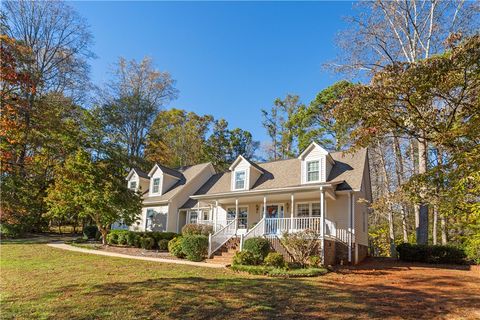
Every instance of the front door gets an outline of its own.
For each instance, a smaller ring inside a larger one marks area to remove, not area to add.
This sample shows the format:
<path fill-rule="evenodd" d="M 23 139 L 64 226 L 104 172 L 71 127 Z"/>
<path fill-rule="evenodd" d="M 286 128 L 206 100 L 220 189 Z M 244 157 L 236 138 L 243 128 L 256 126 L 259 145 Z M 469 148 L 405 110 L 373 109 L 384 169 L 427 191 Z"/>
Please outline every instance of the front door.
<path fill-rule="evenodd" d="M 284 214 L 284 206 L 280 204 L 275 204 L 273 205 L 267 205 L 266 208 L 266 221 L 265 219 L 266 233 L 269 234 L 276 234 L 281 231 L 281 226 Z"/>

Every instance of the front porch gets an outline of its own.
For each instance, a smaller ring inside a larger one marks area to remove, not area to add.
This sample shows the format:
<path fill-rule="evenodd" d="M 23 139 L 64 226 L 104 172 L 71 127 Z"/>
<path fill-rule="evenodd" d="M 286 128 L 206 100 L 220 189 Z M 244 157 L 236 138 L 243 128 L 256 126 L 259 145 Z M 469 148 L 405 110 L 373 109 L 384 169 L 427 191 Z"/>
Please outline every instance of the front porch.
<path fill-rule="evenodd" d="M 231 238 L 238 237 L 240 241 L 240 251 L 244 241 L 253 237 L 281 238 L 283 234 L 302 231 L 307 229 L 316 231 L 321 242 L 323 251 L 325 240 L 340 242 L 351 249 L 355 241 L 352 215 L 351 194 L 344 194 L 336 195 L 332 188 L 318 187 L 311 190 L 293 193 L 274 193 L 250 195 L 240 195 L 236 197 L 221 197 L 199 201 L 194 208 L 189 209 L 186 213 L 185 222 L 212 225 L 214 232 L 210 237 L 209 257 L 219 249 Z M 349 197 L 344 201 L 337 201 L 339 197 Z M 347 261 L 353 261 L 350 253 Z"/>

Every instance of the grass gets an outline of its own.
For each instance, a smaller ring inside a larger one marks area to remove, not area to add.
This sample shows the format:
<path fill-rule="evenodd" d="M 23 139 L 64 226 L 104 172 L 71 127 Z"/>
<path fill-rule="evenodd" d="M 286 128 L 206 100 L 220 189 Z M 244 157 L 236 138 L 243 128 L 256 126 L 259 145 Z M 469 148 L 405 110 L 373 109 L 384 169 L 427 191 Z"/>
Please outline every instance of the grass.
<path fill-rule="evenodd" d="M 245 272 L 256 275 L 266 275 L 272 277 L 294 278 L 297 277 L 313 277 L 327 274 L 328 270 L 324 268 L 306 268 L 288 269 L 271 267 L 267 266 L 243 265 L 232 265 L 231 268 L 232 270 L 241 272 Z"/>
<path fill-rule="evenodd" d="M 227 269 L 215 269 L 114 258 L 60 250 L 41 244 L 8 243 L 0 245 L 1 255 L 0 289 L 1 295 L 1 319 L 226 319 L 319 319 L 323 318 L 342 319 L 354 318 L 359 319 L 396 317 L 400 311 L 412 314 L 402 314 L 404 318 L 422 318 L 421 312 L 425 312 L 425 318 L 445 316 L 457 306 L 466 307 L 479 305 L 474 293 L 462 286 L 457 293 L 440 299 L 437 290 L 441 288 L 443 279 L 419 273 L 418 277 L 428 277 L 431 288 L 427 293 L 410 285 L 405 289 L 385 285 L 381 275 L 373 277 L 374 283 L 357 284 L 358 279 L 340 274 L 331 273 L 323 277 L 291 279 L 270 278 L 246 274 L 239 274 Z M 455 279 L 455 287 L 475 284 L 475 279 Z M 442 308 L 431 302 L 438 298 Z M 396 297 L 386 301 L 378 302 L 387 297 Z"/>

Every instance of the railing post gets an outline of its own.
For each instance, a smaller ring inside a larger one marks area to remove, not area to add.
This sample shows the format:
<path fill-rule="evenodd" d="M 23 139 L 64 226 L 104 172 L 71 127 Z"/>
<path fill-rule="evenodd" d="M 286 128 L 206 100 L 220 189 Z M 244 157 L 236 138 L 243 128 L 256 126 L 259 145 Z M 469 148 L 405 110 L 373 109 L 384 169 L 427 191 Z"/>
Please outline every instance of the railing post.
<path fill-rule="evenodd" d="M 213 234 L 209 233 L 209 241 L 208 252 L 208 256 L 210 259 L 212 248 L 212 235 Z"/>
<path fill-rule="evenodd" d="M 240 253 L 243 249 L 244 241 L 244 236 L 242 233 L 240 236 Z"/>

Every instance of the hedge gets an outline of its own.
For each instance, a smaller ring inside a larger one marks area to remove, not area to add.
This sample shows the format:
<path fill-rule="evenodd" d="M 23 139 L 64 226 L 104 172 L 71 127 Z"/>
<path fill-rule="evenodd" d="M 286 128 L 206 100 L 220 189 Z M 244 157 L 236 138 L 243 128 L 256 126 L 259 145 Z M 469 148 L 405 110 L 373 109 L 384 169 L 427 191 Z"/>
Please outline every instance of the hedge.
<path fill-rule="evenodd" d="M 285 265 L 285 261 L 283 255 L 277 252 L 270 252 L 266 257 L 264 260 L 264 264 L 267 266 L 269 266 L 277 268 L 283 268 Z"/>
<path fill-rule="evenodd" d="M 160 239 L 158 242 L 158 249 L 161 251 L 168 251 L 168 248 L 169 240 L 165 239 Z"/>
<path fill-rule="evenodd" d="M 179 258 L 183 258 L 185 255 L 183 251 L 182 252 L 182 247 L 183 237 L 181 236 L 177 236 L 177 237 L 173 239 L 168 242 L 168 251 L 173 255 Z"/>
<path fill-rule="evenodd" d="M 243 246 L 243 250 L 251 252 L 256 256 L 258 257 L 258 262 L 257 264 L 263 263 L 264 260 L 270 251 L 270 244 L 268 240 L 264 238 L 258 237 L 254 237 L 256 238 L 250 238 L 245 241 Z"/>
<path fill-rule="evenodd" d="M 465 264 L 466 253 L 461 249 L 453 246 L 435 245 L 422 245 L 403 243 L 398 245 L 396 249 L 399 254 L 399 259 L 408 262 L 420 262 L 436 264 Z"/>
<path fill-rule="evenodd" d="M 277 268 L 269 266 L 262 266 L 240 265 L 232 265 L 231 268 L 232 270 L 241 272 L 245 272 L 256 275 L 266 275 L 270 277 L 280 277 L 284 278 L 303 277 L 313 277 L 323 275 L 329 272 L 324 268 L 301 268 L 295 269 Z"/>
<path fill-rule="evenodd" d="M 149 238 L 153 239 L 153 244 L 151 247 L 148 243 L 147 247 L 151 249 L 159 249 L 158 245 L 162 239 L 167 241 L 167 242 L 177 236 L 177 234 L 173 232 L 137 232 L 126 230 L 111 230 L 107 236 L 107 243 L 111 245 L 123 245 L 135 247 L 140 247 L 144 248 L 146 246 L 142 244 L 141 239 L 145 238 Z"/>
<path fill-rule="evenodd" d="M 204 235 L 191 235 L 187 236 L 184 236 L 182 242 L 181 240 L 181 245 L 182 251 L 185 255 L 188 260 L 193 261 L 202 261 L 206 256 L 208 252 L 208 237 Z"/>
<path fill-rule="evenodd" d="M 186 236 L 191 235 L 203 235 L 207 236 L 211 233 L 213 233 L 213 226 L 209 225 L 199 224 L 186 224 L 186 225 L 182 227 L 182 235 Z"/>

